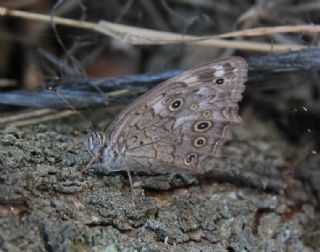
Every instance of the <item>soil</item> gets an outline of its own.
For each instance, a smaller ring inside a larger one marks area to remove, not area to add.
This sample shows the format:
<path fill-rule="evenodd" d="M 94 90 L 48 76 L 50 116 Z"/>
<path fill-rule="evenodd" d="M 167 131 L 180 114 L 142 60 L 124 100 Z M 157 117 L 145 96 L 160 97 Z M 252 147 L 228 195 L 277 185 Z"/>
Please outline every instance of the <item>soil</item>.
<path fill-rule="evenodd" d="M 90 157 L 82 143 L 84 136 L 79 132 L 86 127 L 82 119 L 73 118 L 23 128 L 7 127 L 0 130 L 0 250 L 5 251 L 319 251 L 319 223 L 320 217 L 315 196 L 309 188 L 293 178 L 288 171 L 288 156 L 296 154 L 294 148 L 285 142 L 272 126 L 249 120 L 235 129 L 234 138 L 226 147 L 226 158 L 221 160 L 215 171 L 202 175 L 139 173 L 133 173 L 134 191 L 131 191 L 126 171 L 107 174 L 93 166 L 83 176 L 71 178 L 75 174 L 89 161 Z M 103 119 L 99 125 L 104 125 L 107 120 Z"/>

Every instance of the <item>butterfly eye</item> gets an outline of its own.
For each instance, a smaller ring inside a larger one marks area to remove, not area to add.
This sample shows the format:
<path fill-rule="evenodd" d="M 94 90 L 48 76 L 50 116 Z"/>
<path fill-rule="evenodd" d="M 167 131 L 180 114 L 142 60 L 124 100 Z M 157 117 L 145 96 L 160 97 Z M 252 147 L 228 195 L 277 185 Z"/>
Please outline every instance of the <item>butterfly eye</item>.
<path fill-rule="evenodd" d="M 195 139 L 194 142 L 194 146 L 197 147 L 201 147 L 205 145 L 206 143 L 206 138 L 204 137 L 199 137 Z"/>
<path fill-rule="evenodd" d="M 216 81 L 216 84 L 220 85 L 224 83 L 224 79 L 220 78 L 219 77 Z"/>
<path fill-rule="evenodd" d="M 190 153 L 192 154 L 188 154 L 184 159 L 185 166 L 186 165 L 188 166 L 191 165 L 192 163 L 196 163 L 197 157 L 198 156 L 194 153 Z"/>
<path fill-rule="evenodd" d="M 181 99 L 177 99 L 175 100 L 170 104 L 169 108 L 171 111 L 175 111 L 182 107 L 183 103 L 183 100 Z"/>
<path fill-rule="evenodd" d="M 212 126 L 212 122 L 210 121 L 198 121 L 200 122 L 196 122 L 194 125 L 194 130 L 197 132 L 203 132 L 210 128 Z"/>

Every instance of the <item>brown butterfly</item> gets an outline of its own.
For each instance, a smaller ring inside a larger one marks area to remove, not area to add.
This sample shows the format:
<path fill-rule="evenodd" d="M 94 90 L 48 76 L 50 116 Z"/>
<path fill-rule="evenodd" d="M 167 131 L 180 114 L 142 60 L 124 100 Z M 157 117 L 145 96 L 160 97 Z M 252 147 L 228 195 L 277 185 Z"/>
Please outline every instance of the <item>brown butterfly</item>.
<path fill-rule="evenodd" d="M 204 166 L 216 158 L 221 157 L 223 144 L 231 138 L 231 130 L 234 125 L 240 123 L 241 119 L 238 114 L 238 103 L 242 98 L 242 94 L 245 89 L 245 82 L 247 78 L 247 64 L 245 60 L 239 57 L 231 57 L 214 61 L 187 71 L 158 85 L 140 97 L 125 109 L 109 127 L 107 131 L 111 132 L 109 136 L 102 132 L 91 132 L 86 138 L 86 147 L 93 158 L 91 163 L 100 156 L 102 160 L 101 166 L 108 171 L 133 170 L 156 172 L 183 172 L 200 173 L 204 171 Z"/>

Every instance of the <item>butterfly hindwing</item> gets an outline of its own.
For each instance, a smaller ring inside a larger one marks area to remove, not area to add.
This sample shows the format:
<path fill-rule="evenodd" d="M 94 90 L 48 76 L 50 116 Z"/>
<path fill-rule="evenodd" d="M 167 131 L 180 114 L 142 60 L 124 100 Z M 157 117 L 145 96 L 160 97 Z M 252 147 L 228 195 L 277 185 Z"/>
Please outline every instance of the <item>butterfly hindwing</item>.
<path fill-rule="evenodd" d="M 140 166 L 139 170 L 151 170 L 157 172 L 175 169 L 179 171 L 200 172 L 204 161 L 210 158 L 216 158 L 221 156 L 222 146 L 231 136 L 231 128 L 242 120 L 238 115 L 238 103 L 242 98 L 242 93 L 245 88 L 244 83 L 247 77 L 247 64 L 241 57 L 231 57 L 209 63 L 200 67 L 192 69 L 164 82 L 143 95 L 120 115 L 117 123 L 118 127 L 114 130 L 110 143 L 119 151 L 124 149 L 123 156 L 130 167 L 128 168 L 134 170 L 136 165 Z"/>

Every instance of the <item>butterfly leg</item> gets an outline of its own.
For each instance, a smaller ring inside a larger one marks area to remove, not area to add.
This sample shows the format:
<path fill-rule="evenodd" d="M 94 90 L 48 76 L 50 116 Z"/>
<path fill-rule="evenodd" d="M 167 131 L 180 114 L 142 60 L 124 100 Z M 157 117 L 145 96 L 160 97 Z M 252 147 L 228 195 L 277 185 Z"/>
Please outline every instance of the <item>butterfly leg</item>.
<path fill-rule="evenodd" d="M 87 171 L 92 165 L 100 156 L 102 154 L 98 153 L 93 156 L 92 157 L 90 161 L 78 172 L 74 175 L 69 177 L 69 178 L 73 179 L 81 177 L 83 173 Z"/>
<path fill-rule="evenodd" d="M 131 190 L 131 195 L 132 205 L 135 206 L 135 199 L 134 192 L 133 181 L 129 167 L 128 163 L 127 162 L 126 160 L 126 169 L 128 177 Z"/>

